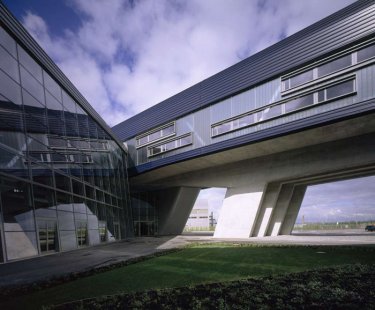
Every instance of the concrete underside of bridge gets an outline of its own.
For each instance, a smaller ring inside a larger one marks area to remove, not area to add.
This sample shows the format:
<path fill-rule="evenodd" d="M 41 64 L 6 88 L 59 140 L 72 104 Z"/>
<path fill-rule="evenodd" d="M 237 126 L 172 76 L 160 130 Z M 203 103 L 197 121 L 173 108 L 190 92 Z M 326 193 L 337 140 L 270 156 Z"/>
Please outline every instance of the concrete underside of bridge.
<path fill-rule="evenodd" d="M 375 174 L 375 114 L 370 114 L 359 117 L 275 138 L 178 163 L 159 168 L 132 178 L 131 185 L 135 190 L 148 191 L 158 196 L 156 207 L 159 212 L 159 234 L 178 234 L 182 231 L 198 193 L 201 188 L 218 187 L 228 188 L 226 194 L 214 236 L 220 238 L 241 238 L 271 236 L 290 234 L 296 219 L 307 185 L 353 178 Z"/>

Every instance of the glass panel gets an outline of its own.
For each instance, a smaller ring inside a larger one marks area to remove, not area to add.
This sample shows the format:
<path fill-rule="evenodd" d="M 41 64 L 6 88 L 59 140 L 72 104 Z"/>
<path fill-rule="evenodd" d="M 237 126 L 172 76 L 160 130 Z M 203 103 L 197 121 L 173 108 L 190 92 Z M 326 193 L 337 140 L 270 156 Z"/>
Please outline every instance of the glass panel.
<path fill-rule="evenodd" d="M 184 146 L 192 143 L 192 136 L 190 135 L 185 137 L 184 137 L 180 139 L 180 146 Z"/>
<path fill-rule="evenodd" d="M 86 188 L 86 197 L 93 199 L 95 199 L 95 191 L 93 187 L 86 185 L 85 190 Z"/>
<path fill-rule="evenodd" d="M 87 244 L 87 222 L 81 221 L 77 221 L 76 224 L 76 229 L 77 243 L 79 247 L 84 246 Z"/>
<path fill-rule="evenodd" d="M 142 145 L 147 143 L 148 141 L 148 136 L 147 136 L 137 139 L 138 143 L 138 145 Z"/>
<path fill-rule="evenodd" d="M 98 223 L 99 227 L 99 231 L 100 239 L 101 242 L 106 242 L 107 240 L 107 233 L 106 222 L 104 221 L 99 221 Z"/>
<path fill-rule="evenodd" d="M 313 80 L 313 70 L 309 70 L 304 72 L 303 72 L 290 78 L 290 88 L 293 88 L 304 83 L 308 82 Z"/>
<path fill-rule="evenodd" d="M 321 77 L 326 75 L 337 71 L 347 67 L 351 66 L 351 54 L 344 56 L 332 61 L 318 67 L 318 77 Z"/>
<path fill-rule="evenodd" d="M 86 199 L 87 210 L 87 214 L 90 215 L 96 215 L 97 213 L 96 207 L 96 203 L 95 201 L 87 200 Z"/>
<path fill-rule="evenodd" d="M 10 54 L 16 58 L 17 58 L 16 44 L 15 42 L 7 32 L 0 26 L 0 43 Z"/>
<path fill-rule="evenodd" d="M 42 74 L 42 70 L 40 66 L 34 61 L 30 55 L 25 52 L 25 50 L 18 45 L 18 50 L 19 60 L 22 65 L 41 83 L 43 83 Z M 21 65 L 21 73 L 23 69 Z M 22 77 L 22 72 L 21 75 Z"/>
<path fill-rule="evenodd" d="M 33 256 L 38 255 L 38 251 L 37 240 L 35 231 L 29 232 L 21 231 L 23 232 L 4 232 L 6 244 L 6 251 L 8 260 L 18 259 Z"/>
<path fill-rule="evenodd" d="M 56 207 L 54 201 L 54 191 L 48 188 L 40 186 L 34 185 L 33 188 L 34 204 L 36 215 L 36 216 L 45 217 L 56 217 L 56 210 L 55 212 Z M 50 211 L 48 212 L 42 212 L 44 211 Z"/>
<path fill-rule="evenodd" d="M 59 148 L 66 149 L 67 147 L 67 141 L 65 139 L 58 137 L 48 137 L 48 139 L 50 147 L 55 148 Z"/>
<path fill-rule="evenodd" d="M 25 123 L 26 129 L 28 133 L 40 133 L 44 134 L 48 133 L 48 125 L 44 107 L 24 106 L 25 116 Z M 30 95 L 29 98 L 33 98 Z M 26 91 L 23 92 L 26 94 Z M 35 102 L 37 102 L 36 99 Z"/>
<path fill-rule="evenodd" d="M 286 90 L 290 89 L 290 80 L 289 78 L 287 79 L 282 81 L 282 90 L 286 91 Z"/>
<path fill-rule="evenodd" d="M 46 185 L 51 186 L 53 186 L 52 170 L 47 168 L 48 167 L 41 166 L 36 164 L 32 164 L 31 169 L 32 167 L 32 177 L 33 181 Z"/>
<path fill-rule="evenodd" d="M 347 94 L 352 93 L 354 90 L 354 81 L 352 80 L 334 86 L 328 87 L 326 90 L 327 100 L 337 97 Z"/>
<path fill-rule="evenodd" d="M 252 113 L 251 115 L 247 115 L 242 117 L 238 120 L 239 122 L 239 128 L 244 127 L 250 125 L 254 123 L 254 116 Z"/>
<path fill-rule="evenodd" d="M 21 89 L 19 85 L 13 80 L 3 72 L 0 69 L 0 94 L 4 97 L 5 97 L 12 102 L 8 102 L 4 100 L 4 98 L 1 99 L 1 107 L 4 108 L 15 108 L 14 105 L 15 104 L 20 106 L 22 104 L 21 93 Z"/>
<path fill-rule="evenodd" d="M 61 230 L 61 226 L 58 227 L 60 227 L 60 231 L 59 233 L 60 237 L 60 241 L 61 249 L 64 251 L 75 249 L 77 248 L 77 245 L 76 234 L 74 230 Z M 73 225 L 74 228 L 74 223 L 73 214 L 71 214 L 72 216 L 69 220 Z M 59 224 L 60 222 L 60 217 L 59 219 Z"/>
<path fill-rule="evenodd" d="M 325 90 L 320 90 L 318 93 L 318 102 L 326 101 L 325 100 Z"/>
<path fill-rule="evenodd" d="M 257 113 L 258 117 L 258 121 L 262 121 L 281 115 L 282 111 L 281 110 L 281 105 L 277 105 L 275 106 L 269 107 L 262 111 Z"/>
<path fill-rule="evenodd" d="M 56 191 L 57 208 L 60 210 L 67 211 L 73 211 L 73 209 L 72 198 L 70 194 L 65 193 L 58 191 Z"/>
<path fill-rule="evenodd" d="M 75 137 L 79 136 L 78 129 L 78 125 L 76 115 L 70 112 L 66 112 L 65 110 L 64 114 L 65 118 L 66 134 L 66 135 L 71 137 Z"/>
<path fill-rule="evenodd" d="M 0 46 L 0 68 L 13 78 L 15 81 L 19 83 L 19 77 L 18 64 L 16 60 L 4 49 Z"/>
<path fill-rule="evenodd" d="M 30 185 L 25 182 L 2 177 L 0 179 L 0 186 L 2 207 L 4 224 L 4 231 L 35 231 L 34 216 L 31 201 Z"/>
<path fill-rule="evenodd" d="M 0 167 L 2 171 L 11 174 L 11 175 L 20 177 L 25 178 L 29 178 L 29 175 L 27 167 L 25 158 L 15 153 L 13 153 L 0 147 Z"/>
<path fill-rule="evenodd" d="M 74 212 L 77 213 L 86 214 L 86 206 L 84 202 L 83 204 L 83 198 L 79 198 L 75 196 L 74 197 L 75 202 L 74 205 Z M 80 200 L 80 202 L 79 202 L 76 200 Z M 85 217 L 86 219 L 86 216 Z"/>
<path fill-rule="evenodd" d="M 80 182 L 73 179 L 72 178 L 73 193 L 79 195 L 83 196 L 84 194 L 84 189 L 83 191 L 84 186 L 83 183 Z"/>
<path fill-rule="evenodd" d="M 56 221 L 47 220 L 43 219 L 38 219 L 38 227 L 39 241 L 40 249 L 42 253 L 47 252 L 52 252 L 57 250 L 57 238 Z"/>
<path fill-rule="evenodd" d="M 375 56 L 375 45 L 371 45 L 358 51 L 357 56 L 357 62 L 361 62 L 371 58 Z"/>
<path fill-rule="evenodd" d="M 162 129 L 162 134 L 163 136 L 167 136 L 174 133 L 174 125 L 172 125 L 168 127 Z"/>
<path fill-rule="evenodd" d="M 55 110 L 62 111 L 63 109 L 63 108 L 60 102 L 57 100 L 52 95 L 47 92 L 46 93 L 46 100 L 47 108 L 50 110 Z"/>
<path fill-rule="evenodd" d="M 63 104 L 65 108 L 67 111 L 75 114 L 77 110 L 76 109 L 76 104 L 74 100 L 64 91 L 63 92 Z"/>
<path fill-rule="evenodd" d="M 213 135 L 219 135 L 226 132 L 231 131 L 231 122 L 226 122 L 228 123 L 225 123 L 218 125 L 213 128 Z"/>
<path fill-rule="evenodd" d="M 161 136 L 161 131 L 156 131 L 158 132 L 155 132 L 149 135 L 149 141 L 153 141 L 159 139 Z"/>
<path fill-rule="evenodd" d="M 22 67 L 20 67 L 21 77 L 22 87 L 26 89 L 31 95 L 39 101 L 44 104 L 45 103 L 44 96 L 44 90 L 42 84 L 41 84 L 28 72 Z"/>
<path fill-rule="evenodd" d="M 162 146 L 155 146 L 157 147 L 150 148 L 150 154 L 153 155 L 158 154 L 162 152 Z"/>
<path fill-rule="evenodd" d="M 62 100 L 61 93 L 61 89 L 59 85 L 51 78 L 49 74 L 44 71 L 43 70 L 44 81 L 44 85 L 49 92 L 58 100 L 61 102 Z"/>
<path fill-rule="evenodd" d="M 66 176 L 59 173 L 55 172 L 55 178 L 56 188 L 59 189 L 69 192 L 71 191 L 70 178 Z"/>
<path fill-rule="evenodd" d="M 305 96 L 297 98 L 286 103 L 285 104 L 285 111 L 288 112 L 296 110 L 313 104 L 313 94 L 310 94 Z"/>

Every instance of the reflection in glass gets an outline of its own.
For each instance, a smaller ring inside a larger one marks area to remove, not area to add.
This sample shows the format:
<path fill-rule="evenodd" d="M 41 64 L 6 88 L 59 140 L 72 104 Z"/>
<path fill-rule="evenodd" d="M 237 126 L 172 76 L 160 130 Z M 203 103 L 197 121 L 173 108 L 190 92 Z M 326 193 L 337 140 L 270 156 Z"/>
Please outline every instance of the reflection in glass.
<path fill-rule="evenodd" d="M 39 239 L 40 251 L 43 253 L 49 252 L 58 250 L 57 249 L 57 240 L 56 221 L 51 220 L 39 219 L 38 220 L 38 231 Z"/>
<path fill-rule="evenodd" d="M 312 105 L 314 101 L 313 100 L 313 94 L 310 94 L 305 96 L 297 98 L 286 103 L 285 106 L 285 112 L 289 112 L 302 108 Z"/>
<path fill-rule="evenodd" d="M 358 51 L 357 56 L 357 61 L 360 62 L 364 61 L 373 57 L 375 57 L 375 45 L 371 45 L 371 46 L 366 47 Z"/>
<path fill-rule="evenodd" d="M 326 100 L 328 100 L 332 99 L 336 97 L 342 96 L 346 94 L 350 94 L 350 93 L 354 92 L 354 80 L 351 80 L 340 84 L 329 87 L 326 90 Z"/>
<path fill-rule="evenodd" d="M 19 77 L 18 66 L 17 62 L 5 49 L 0 46 L 0 69 L 1 69 L 17 82 L 19 83 Z"/>
<path fill-rule="evenodd" d="M 340 70 L 345 68 L 351 66 L 351 54 L 347 55 L 331 61 L 318 67 L 318 77 L 321 77 Z"/>
<path fill-rule="evenodd" d="M 0 87 L 1 103 L 1 107 L 4 108 L 15 110 L 19 110 L 21 108 L 16 106 L 16 105 L 20 106 L 22 104 L 21 91 L 19 84 L 18 84 L 2 71 L 0 69 Z"/>

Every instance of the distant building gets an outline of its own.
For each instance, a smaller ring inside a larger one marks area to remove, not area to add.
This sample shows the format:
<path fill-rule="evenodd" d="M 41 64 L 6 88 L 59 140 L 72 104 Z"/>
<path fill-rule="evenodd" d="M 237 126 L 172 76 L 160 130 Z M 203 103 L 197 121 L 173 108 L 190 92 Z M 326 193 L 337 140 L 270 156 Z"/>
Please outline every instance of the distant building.
<path fill-rule="evenodd" d="M 208 229 L 210 225 L 209 220 L 209 207 L 208 200 L 204 199 L 199 199 L 201 200 L 198 200 L 191 212 L 187 222 L 186 225 L 185 229 L 189 230 L 190 229 Z"/>

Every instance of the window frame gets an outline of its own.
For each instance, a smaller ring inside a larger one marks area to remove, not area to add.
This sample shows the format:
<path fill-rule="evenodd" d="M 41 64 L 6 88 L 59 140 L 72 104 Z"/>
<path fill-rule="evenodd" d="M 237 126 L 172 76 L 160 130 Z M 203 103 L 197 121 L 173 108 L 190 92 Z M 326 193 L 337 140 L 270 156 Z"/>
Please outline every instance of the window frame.
<path fill-rule="evenodd" d="M 135 138 L 136 149 L 138 149 L 149 145 L 168 138 L 176 135 L 176 121 L 173 121 L 148 131 L 137 136 Z M 166 135 L 162 135 L 158 138 L 150 141 L 149 139 L 148 139 L 147 143 L 139 144 L 140 139 L 145 138 L 143 137 L 148 137 L 153 134 L 157 132 L 162 132 L 162 130 L 172 126 L 173 126 L 173 132 L 170 134 Z"/>
<path fill-rule="evenodd" d="M 327 103 L 348 96 L 354 96 L 357 92 L 357 78 L 356 74 L 351 74 L 353 75 L 348 75 L 338 80 L 330 81 L 323 83 L 314 88 L 298 94 L 292 97 L 287 98 L 271 104 L 247 112 L 215 123 L 211 125 L 211 138 L 215 138 L 220 136 L 253 126 L 278 118 L 289 115 L 296 112 L 311 108 L 311 107 Z M 249 115 L 254 115 L 255 122 L 246 126 L 235 128 L 231 125 L 231 130 L 218 134 L 214 134 L 214 127 L 224 124 L 232 122 L 242 118 Z M 326 89 L 328 88 L 348 81 L 353 81 L 353 91 L 349 93 L 326 99 Z M 293 110 L 286 112 L 285 107 L 287 103 L 304 96 L 310 95 L 311 93 L 313 96 L 313 100 L 312 104 Z M 275 106 L 281 106 L 282 113 L 280 114 L 263 120 L 259 120 L 258 113 Z M 318 92 L 324 89 L 324 100 L 319 102 L 317 96 Z"/>
<path fill-rule="evenodd" d="M 293 71 L 280 77 L 281 93 L 282 96 L 288 96 L 288 95 L 301 90 L 309 86 L 310 84 L 315 83 L 336 77 L 341 74 L 350 73 L 350 72 L 375 61 L 375 56 L 369 58 L 365 60 L 358 61 L 357 54 L 360 50 L 365 48 L 371 46 L 375 45 L 375 39 L 370 39 L 345 50 L 332 55 L 303 67 Z M 349 55 L 351 56 L 351 65 L 332 72 L 326 75 L 318 76 L 318 68 L 323 65 L 336 60 L 340 58 Z M 309 81 L 287 89 L 285 87 L 285 83 L 288 83 L 290 86 L 290 79 L 309 70 L 313 70 L 313 79 Z"/>
<path fill-rule="evenodd" d="M 188 132 L 190 133 L 187 133 L 169 140 L 153 145 L 147 147 L 147 157 L 150 158 L 156 156 L 184 147 L 191 145 L 194 143 L 193 136 L 192 132 Z M 151 149 L 156 147 L 160 146 L 160 147 L 172 142 L 176 142 L 187 137 L 191 137 L 191 142 L 187 144 L 177 146 L 172 149 L 161 150 L 159 153 L 155 154 L 151 154 Z"/>

